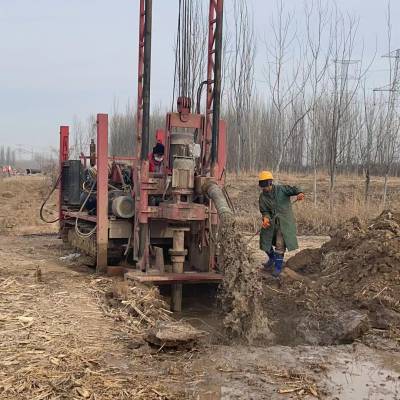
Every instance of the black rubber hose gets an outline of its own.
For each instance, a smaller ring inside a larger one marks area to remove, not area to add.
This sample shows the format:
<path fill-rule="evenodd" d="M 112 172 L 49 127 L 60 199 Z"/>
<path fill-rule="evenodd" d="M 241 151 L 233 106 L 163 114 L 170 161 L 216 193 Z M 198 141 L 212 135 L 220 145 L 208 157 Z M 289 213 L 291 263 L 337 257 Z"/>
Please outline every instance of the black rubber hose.
<path fill-rule="evenodd" d="M 50 197 L 57 187 L 61 179 L 61 174 L 60 174 L 57 179 L 54 185 L 51 190 L 42 204 L 40 208 L 40 219 L 44 222 L 49 224 L 52 223 L 58 222 L 60 220 L 59 216 L 57 219 L 50 221 L 46 220 L 43 215 L 43 211 L 46 204 Z"/>

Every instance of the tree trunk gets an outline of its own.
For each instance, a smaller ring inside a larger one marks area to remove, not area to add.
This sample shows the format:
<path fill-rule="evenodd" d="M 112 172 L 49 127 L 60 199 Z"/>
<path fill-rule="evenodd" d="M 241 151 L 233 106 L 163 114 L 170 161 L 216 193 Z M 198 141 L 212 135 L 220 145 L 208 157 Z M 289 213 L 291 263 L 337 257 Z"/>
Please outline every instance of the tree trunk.
<path fill-rule="evenodd" d="M 280 171 L 281 164 L 283 159 L 283 154 L 284 150 L 282 148 L 282 152 L 281 150 L 279 156 L 276 166 L 276 170 L 275 168 L 276 173 L 279 173 Z"/>
<path fill-rule="evenodd" d="M 329 197 L 329 201 L 330 209 L 331 213 L 333 210 L 334 200 L 335 178 L 336 180 L 336 165 L 332 165 L 332 167 L 330 173 L 330 180 Z"/>
<path fill-rule="evenodd" d="M 383 209 L 386 209 L 387 203 L 387 198 L 388 180 L 388 172 L 386 169 L 384 177 L 384 182 L 383 199 Z"/>
<path fill-rule="evenodd" d="M 317 205 L 317 171 L 316 164 L 314 164 L 314 169 L 313 186 L 313 202 L 315 208 Z"/>
<path fill-rule="evenodd" d="M 364 199 L 365 205 L 367 205 L 369 201 L 369 197 L 370 181 L 370 174 L 369 165 L 366 169 L 365 174 L 365 188 Z"/>

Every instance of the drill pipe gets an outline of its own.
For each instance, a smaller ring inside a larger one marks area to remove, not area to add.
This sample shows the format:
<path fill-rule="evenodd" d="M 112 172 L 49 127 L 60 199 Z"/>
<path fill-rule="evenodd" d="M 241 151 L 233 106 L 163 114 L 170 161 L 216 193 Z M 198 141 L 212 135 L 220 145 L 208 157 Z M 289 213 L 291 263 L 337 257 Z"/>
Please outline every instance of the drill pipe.
<path fill-rule="evenodd" d="M 228 218 L 233 215 L 233 213 L 221 188 L 213 181 L 209 181 L 203 185 L 203 191 L 213 202 L 217 211 L 218 215 L 222 221 Z"/>

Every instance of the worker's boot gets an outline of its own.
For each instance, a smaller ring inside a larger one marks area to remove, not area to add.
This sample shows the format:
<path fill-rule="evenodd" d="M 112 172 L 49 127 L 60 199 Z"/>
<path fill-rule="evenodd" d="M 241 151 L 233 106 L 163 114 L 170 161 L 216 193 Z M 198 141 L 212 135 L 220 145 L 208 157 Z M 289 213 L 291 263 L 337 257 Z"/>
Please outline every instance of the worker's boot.
<path fill-rule="evenodd" d="M 272 270 L 273 266 L 274 266 L 276 254 L 272 248 L 268 253 L 267 251 L 268 259 L 263 265 L 265 270 L 268 271 Z"/>
<path fill-rule="evenodd" d="M 281 254 L 275 253 L 275 266 L 274 270 L 272 274 L 275 277 L 279 277 L 281 273 L 283 268 L 284 256 L 285 255 Z"/>

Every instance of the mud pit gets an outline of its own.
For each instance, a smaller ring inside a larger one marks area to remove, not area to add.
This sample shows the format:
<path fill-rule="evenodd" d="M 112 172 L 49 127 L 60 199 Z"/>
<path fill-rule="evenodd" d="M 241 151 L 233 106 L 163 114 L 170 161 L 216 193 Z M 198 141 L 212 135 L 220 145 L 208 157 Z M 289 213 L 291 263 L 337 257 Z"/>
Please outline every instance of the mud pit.
<path fill-rule="evenodd" d="M 7 234 L 0 235 L 0 399 L 275 399 L 315 398 L 338 399 L 400 399 L 400 360 L 395 331 L 391 329 L 372 328 L 367 335 L 351 344 L 330 346 L 299 345 L 291 346 L 258 344 L 254 346 L 227 340 L 213 340 L 222 330 L 213 326 L 221 326 L 221 315 L 216 311 L 209 320 L 205 318 L 207 307 L 198 313 L 185 310 L 187 320 L 196 318 L 200 328 L 212 332 L 191 350 L 169 350 L 148 345 L 138 327 L 140 319 L 132 314 L 128 319 L 116 309 L 105 306 L 104 293 L 119 283 L 107 278 L 97 276 L 78 260 L 71 262 L 59 260 L 74 251 L 65 248 L 48 226 L 41 225 L 34 216 L 41 198 L 42 179 L 35 177 L 18 177 L 0 182 L 0 194 L 9 190 L 11 183 L 21 190 L 12 198 L 0 197 L 0 218 L 20 220 L 19 225 L 4 228 Z M 264 300 L 264 306 L 277 342 L 285 343 L 285 337 L 295 337 L 289 319 L 279 327 L 279 321 L 288 315 L 296 316 L 296 309 L 310 311 L 310 318 L 326 296 L 312 297 L 319 290 L 285 276 L 280 285 L 266 276 L 261 279 Z M 22 217 L 15 209 L 13 199 L 26 197 L 26 186 L 29 188 L 33 200 L 25 206 Z M 296 295 L 303 292 L 310 293 L 316 307 L 308 309 Z M 302 238 L 302 245 L 315 247 L 320 239 Z M 297 270 L 312 282 L 318 269 L 309 272 Z M 383 289 L 379 286 L 366 298 L 370 300 Z M 254 252 L 255 260 L 263 258 L 263 254 Z M 193 311 L 198 310 L 201 305 L 195 303 Z M 41 272 L 38 280 L 38 265 Z M 358 304 L 351 303 L 352 309 Z M 286 295 L 287 301 L 281 301 Z"/>

